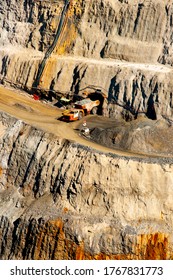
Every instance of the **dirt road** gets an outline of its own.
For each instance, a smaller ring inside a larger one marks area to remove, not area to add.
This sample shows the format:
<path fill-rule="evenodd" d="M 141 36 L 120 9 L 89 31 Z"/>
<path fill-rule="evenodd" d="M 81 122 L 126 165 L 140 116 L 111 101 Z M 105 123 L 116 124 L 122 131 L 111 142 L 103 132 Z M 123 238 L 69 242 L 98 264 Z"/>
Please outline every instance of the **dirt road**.
<path fill-rule="evenodd" d="M 105 59 L 107 58 L 102 59 L 98 59 L 74 56 L 70 57 L 64 56 L 58 56 L 58 59 L 60 61 L 65 61 L 67 60 L 71 62 L 78 62 L 85 63 L 91 65 L 99 65 L 112 66 L 116 67 L 121 66 L 121 68 L 128 68 L 137 69 L 155 72 L 159 73 L 168 73 L 172 71 L 172 67 L 170 66 L 165 65 L 157 63 L 139 63 L 124 61 L 112 59 Z M 52 55 L 52 57 L 56 58 L 57 56 L 58 55 Z"/>
<path fill-rule="evenodd" d="M 71 123 L 67 123 L 56 120 L 62 115 L 62 110 L 55 107 L 49 104 L 39 101 L 34 100 L 33 97 L 24 92 L 19 91 L 0 86 L 0 110 L 5 112 L 35 127 L 54 134 L 62 138 L 64 138 L 79 144 L 93 148 L 104 153 L 113 153 L 122 156 L 126 156 L 147 157 L 144 155 L 140 154 L 135 154 L 124 151 L 116 150 L 103 146 L 84 138 L 80 136 L 78 128 L 81 124 L 83 120 Z M 112 126 L 116 124 L 116 120 L 97 116 L 87 116 L 86 118 L 90 128 L 96 127 L 107 128 Z"/>

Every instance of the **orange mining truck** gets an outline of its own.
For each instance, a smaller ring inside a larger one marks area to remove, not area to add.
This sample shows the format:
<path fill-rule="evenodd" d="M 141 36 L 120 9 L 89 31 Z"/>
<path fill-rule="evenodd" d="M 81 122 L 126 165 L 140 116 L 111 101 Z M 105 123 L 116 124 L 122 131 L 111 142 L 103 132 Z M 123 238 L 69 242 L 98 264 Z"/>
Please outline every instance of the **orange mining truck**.
<path fill-rule="evenodd" d="M 91 99 L 87 98 L 80 101 L 76 102 L 75 102 L 74 106 L 76 107 L 68 110 L 66 110 L 62 113 L 63 115 L 62 119 L 66 121 L 72 121 L 79 120 L 86 115 L 91 114 L 89 113 L 95 114 L 97 113 L 98 107 L 100 103 L 100 101 L 98 100 L 92 101 Z"/>

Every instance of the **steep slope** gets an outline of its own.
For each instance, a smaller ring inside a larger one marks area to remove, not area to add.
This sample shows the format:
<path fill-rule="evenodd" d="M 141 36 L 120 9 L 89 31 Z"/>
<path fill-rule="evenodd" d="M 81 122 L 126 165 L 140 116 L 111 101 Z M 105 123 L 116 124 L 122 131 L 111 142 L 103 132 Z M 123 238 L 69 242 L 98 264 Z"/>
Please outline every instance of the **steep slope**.
<path fill-rule="evenodd" d="M 67 1 L 65 0 L 51 1 L 13 0 L 11 1 L 1 1 L 1 40 L 3 45 L 10 44 L 38 50 L 45 51 L 54 38 L 54 33 L 58 25 L 61 13 L 65 4 L 69 2 L 70 6 L 66 24 L 67 24 L 70 30 L 65 29 L 62 33 L 61 42 L 58 43 L 55 53 L 72 54 L 84 57 L 108 57 L 124 59 L 128 61 L 147 62 L 156 62 L 160 56 L 164 56 L 166 61 L 171 51 L 171 24 L 172 6 L 169 0 L 160 1 L 162 0 L 152 1 L 136 0 L 132 2 L 128 1 L 108 0 L 90 0 L 85 2 L 78 0 Z M 74 43 L 66 44 L 70 41 L 69 35 Z M 24 35 L 21 31 L 25 31 Z"/>
<path fill-rule="evenodd" d="M 2 131 L 0 143 L 1 148 L 0 179 L 0 210 L 1 214 L 0 227 L 0 245 L 1 259 L 119 259 L 169 259 L 173 257 L 172 242 L 172 228 L 173 224 L 172 213 L 172 201 L 173 197 L 172 186 L 172 159 L 148 159 L 123 157 L 110 154 L 104 154 L 57 137 L 53 135 L 34 128 L 1 112 L 1 125 Z"/>
<path fill-rule="evenodd" d="M 64 6 L 67 1 L 11 1 L 1 1 L 0 37 L 0 76 L 3 83 L 10 83 L 31 91 L 35 91 L 34 86 L 38 85 L 46 95 L 51 91 L 56 97 L 57 93 L 66 94 L 78 93 L 84 89 L 90 91 L 90 86 L 103 89 L 109 98 L 110 103 L 117 99 L 124 106 L 135 111 L 147 111 L 148 102 L 152 97 L 159 115 L 164 114 L 172 117 L 172 67 L 172 45 L 171 40 L 172 4 L 168 1 L 120 1 L 102 0 L 78 1 L 74 0 L 69 2 L 68 10 L 63 17 L 63 22 L 56 46 L 52 47 L 59 28 Z M 123 108 L 116 105 L 108 109 L 108 114 L 119 118 Z M 44 69 L 38 74 L 46 53 L 49 49 L 53 50 L 51 56 L 47 58 Z M 161 64 L 168 64 L 168 67 Z"/>
<path fill-rule="evenodd" d="M 173 187 L 172 174 L 173 158 L 167 156 L 167 149 L 162 151 L 165 157 L 134 154 L 110 149 L 80 138 L 76 131 L 72 130 L 73 125 L 63 123 L 59 124 L 57 120 L 61 113 L 54 107 L 39 103 L 28 97 L 18 96 L 16 91 L 11 92 L 1 87 L 0 96 L 0 140 L 0 259 L 173 259 L 173 218 L 172 213 Z M 77 0 L 66 1 L 0 0 L 0 79 L 1 83 L 24 89 L 32 93 L 39 91 L 48 96 L 81 94 L 84 90 L 91 91 L 95 88 L 102 88 L 109 102 L 105 113 L 113 118 L 130 120 L 143 113 L 152 119 L 159 119 L 163 115 L 170 122 L 173 115 L 172 106 L 173 83 L 172 78 L 172 22 L 173 6 L 171 1 L 151 0 L 147 1 L 141 0 L 91 0 L 87 1 Z M 157 126 L 151 121 L 154 132 Z M 138 143 L 137 138 L 132 144 Z M 166 126 L 166 136 L 169 132 Z"/>

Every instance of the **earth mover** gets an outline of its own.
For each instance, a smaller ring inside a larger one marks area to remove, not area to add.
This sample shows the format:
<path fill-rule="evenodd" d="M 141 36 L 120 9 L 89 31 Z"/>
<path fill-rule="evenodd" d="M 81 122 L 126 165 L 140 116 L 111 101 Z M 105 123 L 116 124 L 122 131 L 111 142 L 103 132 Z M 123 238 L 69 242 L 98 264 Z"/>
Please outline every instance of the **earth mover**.
<path fill-rule="evenodd" d="M 66 110 L 61 114 L 63 115 L 61 119 L 65 121 L 72 121 L 79 120 L 85 115 L 84 110 L 80 109 L 79 109 L 71 108 L 73 109 Z"/>
<path fill-rule="evenodd" d="M 89 113 L 95 114 L 97 113 L 98 107 L 100 103 L 100 101 L 98 100 L 92 101 L 91 99 L 87 98 L 80 101 L 76 102 L 75 102 L 74 106 L 75 106 L 74 108 L 67 110 L 66 110 L 62 113 L 63 115 L 62 119 L 66 121 L 72 121 L 79 120 L 86 115 L 91 114 Z"/>

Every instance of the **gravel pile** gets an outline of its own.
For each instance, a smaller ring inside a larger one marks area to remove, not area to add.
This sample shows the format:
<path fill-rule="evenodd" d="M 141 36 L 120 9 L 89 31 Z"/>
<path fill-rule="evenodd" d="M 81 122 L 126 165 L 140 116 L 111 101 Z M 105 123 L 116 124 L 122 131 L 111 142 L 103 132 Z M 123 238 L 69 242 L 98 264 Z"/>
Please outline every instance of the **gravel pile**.
<path fill-rule="evenodd" d="M 154 121 L 146 118 L 140 118 L 134 121 L 128 122 L 122 125 L 118 122 L 117 125 L 110 128 L 93 128 L 91 131 L 91 139 L 96 142 L 111 148 L 120 149 L 138 153 L 151 154 L 162 155 L 164 156 L 173 155 L 173 125 L 168 121 L 163 119 Z"/>

